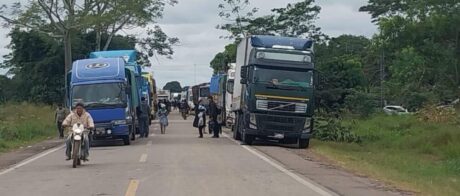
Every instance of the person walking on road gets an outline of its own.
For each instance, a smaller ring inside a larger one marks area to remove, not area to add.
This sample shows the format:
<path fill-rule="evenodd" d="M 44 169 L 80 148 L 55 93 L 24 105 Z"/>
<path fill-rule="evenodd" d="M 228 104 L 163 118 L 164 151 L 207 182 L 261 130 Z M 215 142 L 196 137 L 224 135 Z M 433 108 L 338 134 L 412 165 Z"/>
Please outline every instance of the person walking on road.
<path fill-rule="evenodd" d="M 167 127 L 169 123 L 168 122 L 168 117 L 169 111 L 167 110 L 167 106 L 161 102 L 159 110 L 157 115 L 159 119 L 161 131 L 161 134 L 165 134 L 166 128 Z"/>
<path fill-rule="evenodd" d="M 62 124 L 68 114 L 67 109 L 62 106 L 64 105 L 60 104 L 59 103 L 58 107 L 55 112 L 55 120 L 58 130 L 59 134 L 59 138 L 63 139 L 64 137 L 64 127 L 63 129 Z"/>
<path fill-rule="evenodd" d="M 145 97 L 142 97 L 141 100 L 141 104 L 139 108 L 138 107 L 139 119 L 139 126 L 140 136 L 141 138 L 150 136 L 149 135 L 149 122 L 150 111 L 150 107 L 147 102 Z"/>
<path fill-rule="evenodd" d="M 209 129 L 214 133 L 213 138 L 219 138 L 219 125 L 217 119 L 217 118 L 219 114 L 220 113 L 216 103 L 214 101 L 212 96 L 210 96 L 208 97 L 209 103 L 209 107 L 210 125 Z"/>
<path fill-rule="evenodd" d="M 180 102 L 179 107 L 179 109 L 182 116 L 185 121 L 187 119 L 187 115 L 189 111 L 189 109 L 190 109 L 186 100 L 184 99 Z"/>
<path fill-rule="evenodd" d="M 65 119 L 62 124 L 63 128 L 70 127 L 71 127 L 75 124 L 79 123 L 83 125 L 85 129 L 89 130 L 93 130 L 95 126 L 92 118 L 90 114 L 84 109 L 84 105 L 81 103 L 77 103 L 75 107 L 75 110 L 68 115 Z M 89 151 L 90 146 L 89 137 L 87 136 L 88 137 L 84 137 L 83 144 L 84 148 L 83 149 L 83 159 L 84 161 L 88 161 Z M 66 153 L 67 159 L 65 160 L 70 160 L 71 158 L 72 142 L 72 134 L 70 133 L 66 141 Z"/>
<path fill-rule="evenodd" d="M 206 108 L 202 104 L 202 100 L 199 100 L 198 104 L 196 104 L 194 109 L 195 113 L 195 118 L 193 124 L 194 127 L 199 129 L 199 138 L 203 138 L 203 130 L 205 129 L 206 125 Z"/>

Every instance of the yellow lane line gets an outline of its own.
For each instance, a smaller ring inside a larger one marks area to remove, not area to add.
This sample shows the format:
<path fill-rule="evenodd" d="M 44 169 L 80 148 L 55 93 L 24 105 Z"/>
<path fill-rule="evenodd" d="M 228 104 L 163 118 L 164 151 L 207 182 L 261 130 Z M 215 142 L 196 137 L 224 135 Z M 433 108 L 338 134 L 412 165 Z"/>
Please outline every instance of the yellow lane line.
<path fill-rule="evenodd" d="M 128 188 L 126 192 L 125 196 L 135 196 L 139 185 L 139 180 L 131 180 L 128 186 Z"/>

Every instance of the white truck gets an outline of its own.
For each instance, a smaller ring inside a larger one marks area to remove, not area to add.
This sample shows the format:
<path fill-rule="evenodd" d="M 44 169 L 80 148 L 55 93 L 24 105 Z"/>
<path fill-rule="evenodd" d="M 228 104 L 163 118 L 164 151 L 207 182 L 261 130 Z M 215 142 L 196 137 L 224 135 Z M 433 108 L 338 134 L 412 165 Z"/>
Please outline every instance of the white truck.
<path fill-rule="evenodd" d="M 235 75 L 235 70 L 236 64 L 234 63 L 230 63 L 229 65 L 229 69 L 227 73 L 226 90 L 226 97 L 225 101 L 226 107 L 225 105 L 226 113 L 226 126 L 230 127 L 234 125 L 234 120 L 235 116 L 233 111 L 232 113 L 232 102 L 234 89 Z"/>
<path fill-rule="evenodd" d="M 157 97 L 158 101 L 163 100 L 168 100 L 168 102 L 171 98 L 171 94 L 169 90 L 158 90 Z"/>

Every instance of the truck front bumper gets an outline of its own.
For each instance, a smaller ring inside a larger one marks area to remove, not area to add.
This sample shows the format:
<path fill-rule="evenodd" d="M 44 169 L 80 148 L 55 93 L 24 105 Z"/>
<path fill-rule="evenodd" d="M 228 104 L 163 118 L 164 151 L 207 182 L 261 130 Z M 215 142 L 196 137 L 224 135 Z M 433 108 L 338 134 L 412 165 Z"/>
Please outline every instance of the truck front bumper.
<path fill-rule="evenodd" d="M 107 123 L 103 123 L 99 124 L 96 124 L 95 127 L 96 127 L 93 133 L 93 139 L 99 140 L 110 139 L 122 139 L 130 134 L 129 127 L 128 125 L 115 125 Z"/>
<path fill-rule="evenodd" d="M 279 140 L 292 139 L 296 139 L 300 138 L 301 139 L 310 139 L 313 135 L 309 132 L 304 132 L 298 131 L 300 132 L 281 131 L 272 131 L 253 129 L 249 128 L 245 128 L 245 133 L 251 135 L 253 135 L 260 138 L 270 139 Z"/>
<path fill-rule="evenodd" d="M 276 140 L 283 140 L 306 139 L 310 139 L 312 136 L 313 124 L 305 122 L 311 122 L 312 117 L 300 116 L 296 116 L 264 114 L 252 113 L 252 117 L 248 117 L 249 119 L 246 124 L 245 131 L 246 134 L 253 135 L 260 138 L 264 138 Z"/>

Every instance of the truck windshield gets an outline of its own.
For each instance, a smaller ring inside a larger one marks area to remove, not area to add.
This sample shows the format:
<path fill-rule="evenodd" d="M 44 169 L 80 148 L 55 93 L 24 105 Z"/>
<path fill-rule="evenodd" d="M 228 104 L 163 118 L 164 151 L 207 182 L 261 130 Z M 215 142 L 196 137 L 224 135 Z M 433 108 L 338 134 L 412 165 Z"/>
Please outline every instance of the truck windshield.
<path fill-rule="evenodd" d="M 126 107 L 126 97 L 123 83 L 107 83 L 105 84 L 94 84 L 74 86 L 72 90 L 73 106 L 79 102 L 83 103 L 87 108 L 114 107 L 115 106 Z"/>
<path fill-rule="evenodd" d="M 210 91 L 209 87 L 202 87 L 201 89 L 200 87 L 200 91 L 199 94 L 200 92 L 200 97 L 206 97 L 206 98 L 210 95 Z"/>
<path fill-rule="evenodd" d="M 266 83 L 275 86 L 284 86 L 295 87 L 308 88 L 312 87 L 313 83 L 313 71 L 301 70 L 292 70 L 264 68 L 260 67 L 255 67 L 253 76 L 255 83 Z"/>

